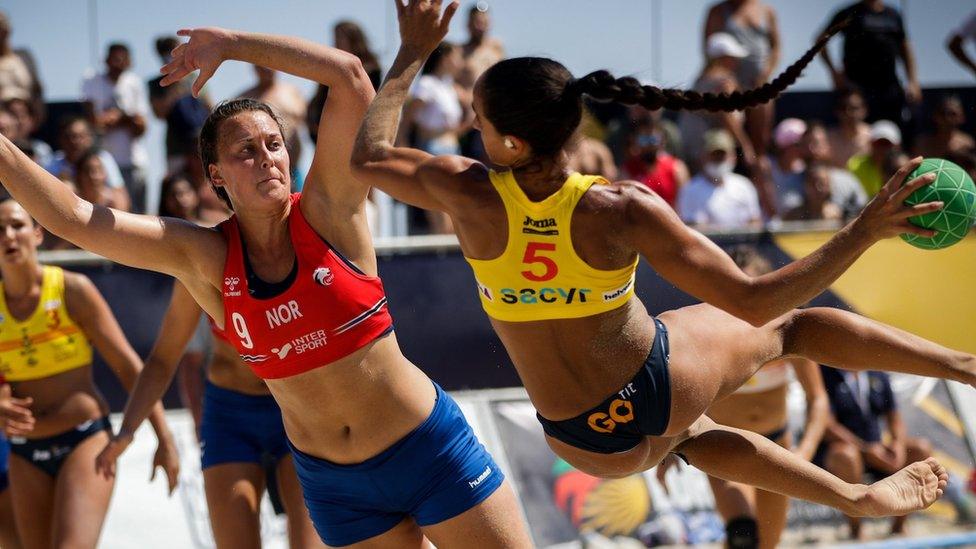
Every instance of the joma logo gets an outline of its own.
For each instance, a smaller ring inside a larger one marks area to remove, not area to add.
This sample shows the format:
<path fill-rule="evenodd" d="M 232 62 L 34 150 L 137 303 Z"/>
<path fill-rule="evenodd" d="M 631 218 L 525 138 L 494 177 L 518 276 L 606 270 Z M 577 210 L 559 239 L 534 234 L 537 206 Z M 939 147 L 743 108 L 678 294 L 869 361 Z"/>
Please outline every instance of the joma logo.
<path fill-rule="evenodd" d="M 557 224 L 555 218 L 548 218 L 539 220 L 526 216 L 524 217 L 522 233 L 529 234 L 549 236 L 558 235 Z"/>

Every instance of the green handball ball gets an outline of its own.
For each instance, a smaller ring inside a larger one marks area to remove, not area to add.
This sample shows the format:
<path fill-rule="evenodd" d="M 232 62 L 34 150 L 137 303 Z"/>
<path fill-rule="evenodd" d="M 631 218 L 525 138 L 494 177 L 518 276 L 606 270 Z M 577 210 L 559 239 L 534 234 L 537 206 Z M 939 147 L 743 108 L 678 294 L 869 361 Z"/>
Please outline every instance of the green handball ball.
<path fill-rule="evenodd" d="M 906 182 L 931 172 L 937 173 L 937 177 L 932 183 L 917 190 L 905 200 L 905 205 L 913 205 L 941 200 L 945 204 L 941 210 L 911 217 L 908 221 L 917 226 L 937 231 L 934 237 L 925 237 L 908 233 L 901 234 L 901 238 L 913 246 L 924 249 L 943 249 L 962 240 L 976 221 L 976 186 L 971 178 L 960 166 L 947 160 L 935 158 L 927 158 L 907 177 Z"/>

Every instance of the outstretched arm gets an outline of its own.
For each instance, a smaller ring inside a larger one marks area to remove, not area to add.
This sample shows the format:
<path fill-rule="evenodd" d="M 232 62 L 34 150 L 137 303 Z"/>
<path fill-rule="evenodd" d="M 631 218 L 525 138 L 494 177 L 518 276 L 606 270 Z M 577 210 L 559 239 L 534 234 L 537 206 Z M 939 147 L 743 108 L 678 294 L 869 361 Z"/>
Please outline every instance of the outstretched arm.
<path fill-rule="evenodd" d="M 189 37 L 189 41 L 173 50 L 173 60 L 160 70 L 167 76 L 160 83 L 165 86 L 176 83 L 196 69 L 200 72 L 191 89 L 196 96 L 224 60 L 234 60 L 246 62 L 284 72 L 328 86 L 329 93 L 318 129 L 315 155 L 302 195 L 309 198 L 327 198 L 329 206 L 345 205 L 360 208 L 369 188 L 351 178 L 348 162 L 355 134 L 374 93 L 369 79 L 358 58 L 347 52 L 299 38 L 210 28 L 178 30 L 178 35 Z"/>
<path fill-rule="evenodd" d="M 366 183 L 381 189 L 399 200 L 422 208 L 447 211 L 446 194 L 441 191 L 446 181 L 450 181 L 450 176 L 463 172 L 477 162 L 454 156 L 436 158 L 420 150 L 395 146 L 400 117 L 412 83 L 426 59 L 446 35 L 450 20 L 459 4 L 452 1 L 441 15 L 441 0 L 424 1 L 411 0 L 405 5 L 399 0 L 394 0 L 397 9 L 401 38 L 401 46 L 385 82 L 368 110 L 359 131 L 352 153 L 351 163 L 354 175 Z"/>
<path fill-rule="evenodd" d="M 935 202 L 912 206 L 903 205 L 904 201 L 912 192 L 934 180 L 934 175 L 928 174 L 905 183 L 906 176 L 921 163 L 922 158 L 916 158 L 898 171 L 856 219 L 842 229 L 816 251 L 771 273 L 753 278 L 742 272 L 725 252 L 705 236 L 686 226 L 663 200 L 638 186 L 633 188 L 623 237 L 648 260 L 657 272 L 684 291 L 759 327 L 816 297 L 845 272 L 876 241 L 903 233 L 931 236 L 933 232 L 908 223 L 908 217 L 940 209 L 943 203 Z"/>
<path fill-rule="evenodd" d="M 85 249 L 117 262 L 136 267 L 165 273 L 179 277 L 188 276 L 198 278 L 212 265 L 216 273 L 222 268 L 213 259 L 213 250 L 223 246 L 222 237 L 216 232 L 201 228 L 185 221 L 154 216 L 132 214 L 94 205 L 80 198 L 64 183 L 36 164 L 5 137 L 0 134 L 0 181 L 13 197 L 48 231 Z"/>
<path fill-rule="evenodd" d="M 79 274 L 65 272 L 66 307 L 71 316 L 101 355 L 126 389 L 131 391 L 142 369 L 142 360 L 128 342 L 110 308 L 92 282 L 86 277 Z M 172 435 L 164 418 L 163 408 L 158 399 L 153 403 L 149 418 L 159 443 L 153 469 L 154 477 L 156 465 L 162 467 L 168 478 L 170 493 L 176 487 L 179 469 L 178 458 Z"/>
<path fill-rule="evenodd" d="M 96 469 L 106 476 L 114 474 L 116 461 L 130 444 L 139 425 L 153 413 L 172 380 L 187 343 L 191 339 L 200 318 L 201 309 L 183 285 L 178 281 L 174 281 L 172 297 L 155 344 L 130 391 L 120 429 L 96 459 Z"/>

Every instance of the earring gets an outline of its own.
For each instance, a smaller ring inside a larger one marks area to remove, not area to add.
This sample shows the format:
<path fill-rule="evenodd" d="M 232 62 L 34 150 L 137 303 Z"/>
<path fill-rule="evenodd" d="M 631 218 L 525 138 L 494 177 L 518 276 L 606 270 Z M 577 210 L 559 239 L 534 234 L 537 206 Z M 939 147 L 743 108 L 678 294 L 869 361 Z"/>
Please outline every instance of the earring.
<path fill-rule="evenodd" d="M 515 148 L 515 144 L 514 143 L 511 139 L 506 137 L 503 142 L 506 148 L 513 149 Z"/>

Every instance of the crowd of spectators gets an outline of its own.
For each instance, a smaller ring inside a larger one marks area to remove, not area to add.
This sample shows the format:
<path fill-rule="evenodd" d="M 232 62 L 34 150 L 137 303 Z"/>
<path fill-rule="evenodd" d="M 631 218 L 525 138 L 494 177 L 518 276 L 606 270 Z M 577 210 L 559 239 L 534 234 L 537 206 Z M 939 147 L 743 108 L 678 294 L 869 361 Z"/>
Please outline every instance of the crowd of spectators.
<path fill-rule="evenodd" d="M 976 142 L 964 129 L 968 109 L 956 95 L 927 99 L 936 107 L 922 120 L 922 96 L 910 42 L 900 13 L 880 0 L 860 0 L 830 16 L 826 27 L 848 20 L 841 34 L 840 60 L 824 49 L 823 58 L 834 88 L 834 109 L 820 120 L 777 117 L 775 102 L 740 113 L 666 112 L 592 103 L 583 123 L 571 163 L 574 170 L 643 183 L 663 197 L 687 223 L 706 228 L 757 228 L 782 221 L 841 221 L 855 215 L 911 154 L 947 158 L 976 171 Z M 138 212 L 145 211 L 147 154 L 144 136 L 151 116 L 165 124 L 165 182 L 159 208 L 210 226 L 230 213 L 208 183 L 197 150 L 197 135 L 213 104 L 205 92 L 195 98 L 190 92 L 191 77 L 163 89 L 158 78 L 144 82 L 131 69 L 131 52 L 125 43 L 110 44 L 101 71 L 82 82 L 79 98 L 87 110 L 57 121 L 57 139 L 50 144 L 37 137 L 46 112 L 35 64 L 28 51 L 11 48 L 11 22 L 0 12 L 0 130 L 45 168 L 92 202 Z M 474 84 L 483 71 L 506 56 L 502 41 L 492 35 L 491 15 L 485 2 L 479 2 L 466 11 L 466 42 L 444 43 L 428 59 L 405 107 L 399 140 L 434 154 L 458 154 L 485 159 L 471 104 Z M 775 8 L 759 0 L 723 0 L 707 7 L 701 33 L 704 58 L 691 87 L 699 92 L 732 92 L 762 85 L 781 70 L 781 41 Z M 295 190 L 302 189 L 301 146 L 305 130 L 314 144 L 328 88 L 320 85 L 311 98 L 267 69 L 254 66 L 255 82 L 238 94 L 271 103 L 285 122 Z M 448 216 L 412 209 L 374 190 L 367 211 L 375 234 L 394 235 L 453 232 Z M 374 86 L 381 85 L 382 67 L 361 26 L 344 20 L 333 27 L 334 45 L 360 58 Z M 967 52 L 968 41 L 976 41 L 976 12 L 948 36 L 947 49 L 962 66 L 976 74 L 976 64 Z M 168 62 L 179 39 L 165 35 L 154 42 L 162 64 Z M 186 192 L 194 193 L 193 207 L 173 207 Z M 49 238 L 49 247 L 68 245 Z"/>

